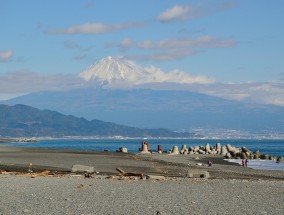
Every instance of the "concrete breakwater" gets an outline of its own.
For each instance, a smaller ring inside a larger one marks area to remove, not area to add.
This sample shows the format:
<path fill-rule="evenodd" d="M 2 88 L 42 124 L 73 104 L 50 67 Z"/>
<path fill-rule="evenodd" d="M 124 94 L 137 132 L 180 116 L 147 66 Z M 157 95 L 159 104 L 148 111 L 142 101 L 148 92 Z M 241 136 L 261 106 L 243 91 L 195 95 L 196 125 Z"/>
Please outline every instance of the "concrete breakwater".
<path fill-rule="evenodd" d="M 172 154 L 185 154 L 183 155 L 190 154 L 201 154 L 220 155 L 225 157 L 223 158 L 232 159 L 232 158 L 239 159 L 255 159 L 272 160 L 278 162 L 284 161 L 284 157 L 282 156 L 277 156 L 279 157 L 269 155 L 267 154 L 261 154 L 259 150 L 257 150 L 253 152 L 251 151 L 247 148 L 243 146 L 238 148 L 233 146 L 229 144 L 227 144 L 223 146 L 219 143 L 218 143 L 214 146 L 210 146 L 209 142 L 204 146 L 192 146 L 188 148 L 187 147 L 186 145 L 182 145 L 180 151 L 177 145 L 172 148 L 172 150 L 166 151 L 162 151 L 160 144 L 157 151 L 157 152 L 161 154 L 163 153 Z M 140 153 L 151 153 L 147 150 L 149 150 L 149 144 L 142 141 L 142 145 L 143 149 Z M 144 145 L 147 145 L 146 149 L 145 149 Z"/>
<path fill-rule="evenodd" d="M 37 139 L 33 138 L 0 138 L 0 143 L 4 143 L 15 142 L 37 142 Z"/>

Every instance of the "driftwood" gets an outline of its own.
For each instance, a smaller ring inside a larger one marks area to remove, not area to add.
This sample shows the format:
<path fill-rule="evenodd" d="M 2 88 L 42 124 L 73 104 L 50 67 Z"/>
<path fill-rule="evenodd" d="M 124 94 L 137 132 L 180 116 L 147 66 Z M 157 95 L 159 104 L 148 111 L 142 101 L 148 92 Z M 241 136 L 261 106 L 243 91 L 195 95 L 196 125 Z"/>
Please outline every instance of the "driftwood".
<path fill-rule="evenodd" d="M 143 173 L 136 173 L 126 172 L 119 168 L 116 168 L 117 171 L 123 176 L 136 176 L 141 178 L 142 180 L 143 176 Z"/>

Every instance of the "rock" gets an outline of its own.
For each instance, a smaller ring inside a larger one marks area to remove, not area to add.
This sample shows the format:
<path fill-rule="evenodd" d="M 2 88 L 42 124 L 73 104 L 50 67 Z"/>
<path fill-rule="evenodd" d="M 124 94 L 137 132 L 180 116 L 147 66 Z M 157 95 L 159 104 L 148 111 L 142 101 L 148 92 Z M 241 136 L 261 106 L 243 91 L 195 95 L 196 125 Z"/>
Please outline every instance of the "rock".
<path fill-rule="evenodd" d="M 228 153 L 227 148 L 228 147 L 224 146 L 222 147 L 221 148 L 221 155 L 224 156 Z"/>
<path fill-rule="evenodd" d="M 231 155 L 228 151 L 225 156 L 225 157 L 229 159 L 233 157 Z"/>
<path fill-rule="evenodd" d="M 247 156 L 245 152 L 242 152 L 241 155 L 241 159 L 247 159 Z"/>
<path fill-rule="evenodd" d="M 180 154 L 180 153 L 177 146 L 174 146 L 171 152 L 171 154 L 177 155 L 175 154 Z"/>
<path fill-rule="evenodd" d="M 197 151 L 201 148 L 199 146 L 195 146 L 193 151 L 195 152 L 199 152 Z"/>
<path fill-rule="evenodd" d="M 147 144 L 142 144 L 142 151 L 139 153 L 144 154 L 149 154 L 150 152 L 149 153 Z"/>
<path fill-rule="evenodd" d="M 193 178 L 207 178 L 205 179 L 209 178 L 209 173 L 208 171 L 200 170 L 193 170 L 189 169 L 188 171 L 187 169 L 186 177 Z"/>
<path fill-rule="evenodd" d="M 261 151 L 257 150 L 252 154 L 257 154 L 259 157 L 260 153 L 260 152 Z"/>
<path fill-rule="evenodd" d="M 128 153 L 128 149 L 124 147 L 119 147 L 119 149 L 115 151 L 117 152 Z"/>
<path fill-rule="evenodd" d="M 269 159 L 269 155 L 267 154 L 263 154 L 259 157 L 262 159 L 267 160 Z"/>
<path fill-rule="evenodd" d="M 259 159 L 259 154 L 254 154 L 253 157 L 255 159 Z"/>
<path fill-rule="evenodd" d="M 124 147 L 122 147 L 121 152 L 126 153 L 128 153 L 128 149 Z"/>
<path fill-rule="evenodd" d="M 71 171 L 75 173 L 81 172 L 82 173 L 86 172 L 89 173 L 94 173 L 94 167 L 81 165 L 77 164 L 75 166 L 74 164 Z"/>
<path fill-rule="evenodd" d="M 207 153 L 211 152 L 210 146 L 208 142 L 205 146 L 205 152 L 209 152 Z"/>
<path fill-rule="evenodd" d="M 188 149 L 185 149 L 182 154 L 186 154 L 184 155 L 188 154 Z"/>
<path fill-rule="evenodd" d="M 234 156 L 237 154 L 238 150 L 234 147 L 233 147 L 229 144 L 226 145 L 226 146 L 229 153 Z"/>
<path fill-rule="evenodd" d="M 188 152 L 188 150 L 186 146 L 187 145 L 182 145 L 182 147 L 180 153 L 183 154 L 186 152 Z"/>
<path fill-rule="evenodd" d="M 222 144 L 218 143 L 216 145 L 216 154 L 221 154 L 221 145 Z"/>
<path fill-rule="evenodd" d="M 242 152 L 243 152 L 247 153 L 247 151 L 250 155 L 251 153 L 252 152 L 245 147 L 241 147 Z"/>
<path fill-rule="evenodd" d="M 201 149 L 199 149 L 198 152 L 200 154 L 205 154 L 206 152 Z"/>

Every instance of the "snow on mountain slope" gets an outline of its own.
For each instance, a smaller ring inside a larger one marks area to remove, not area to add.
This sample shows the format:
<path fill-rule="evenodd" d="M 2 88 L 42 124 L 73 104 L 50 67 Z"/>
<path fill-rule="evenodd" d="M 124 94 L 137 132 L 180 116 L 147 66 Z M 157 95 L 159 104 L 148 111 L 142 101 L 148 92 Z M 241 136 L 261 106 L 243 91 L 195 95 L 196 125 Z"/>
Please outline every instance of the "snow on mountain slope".
<path fill-rule="evenodd" d="M 109 56 L 100 60 L 97 64 L 91 65 L 88 69 L 78 75 L 86 81 L 96 81 L 100 83 L 105 83 L 110 84 L 117 81 L 128 82 L 135 84 L 143 83 L 146 82 L 151 81 L 151 74 L 135 64 L 131 61 L 129 61 L 123 58 Z"/>
<path fill-rule="evenodd" d="M 113 57 L 109 56 L 102 59 L 97 63 L 92 65 L 86 70 L 79 74 L 79 76 L 86 81 L 95 81 L 101 84 L 117 84 L 121 83 L 134 84 L 134 85 L 154 82 L 163 82 L 186 83 L 202 83 L 200 84 L 209 83 L 213 81 L 203 76 L 190 77 L 187 73 L 180 71 L 175 70 L 174 72 L 166 73 L 159 69 L 152 66 L 145 68 L 139 66 L 133 62 L 122 57 Z"/>

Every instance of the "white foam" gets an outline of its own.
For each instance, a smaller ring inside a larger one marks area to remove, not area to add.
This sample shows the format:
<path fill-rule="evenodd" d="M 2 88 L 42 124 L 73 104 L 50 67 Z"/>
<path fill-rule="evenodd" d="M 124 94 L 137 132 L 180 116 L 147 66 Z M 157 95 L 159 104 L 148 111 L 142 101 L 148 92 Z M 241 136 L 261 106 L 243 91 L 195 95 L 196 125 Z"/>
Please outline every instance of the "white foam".
<path fill-rule="evenodd" d="M 275 163 L 277 162 L 270 160 L 248 160 L 248 164 L 247 164 L 249 168 L 256 169 L 273 170 L 280 170 L 284 171 L 284 162 Z M 226 161 L 240 164 L 241 166 L 241 159 L 225 159 Z"/>

